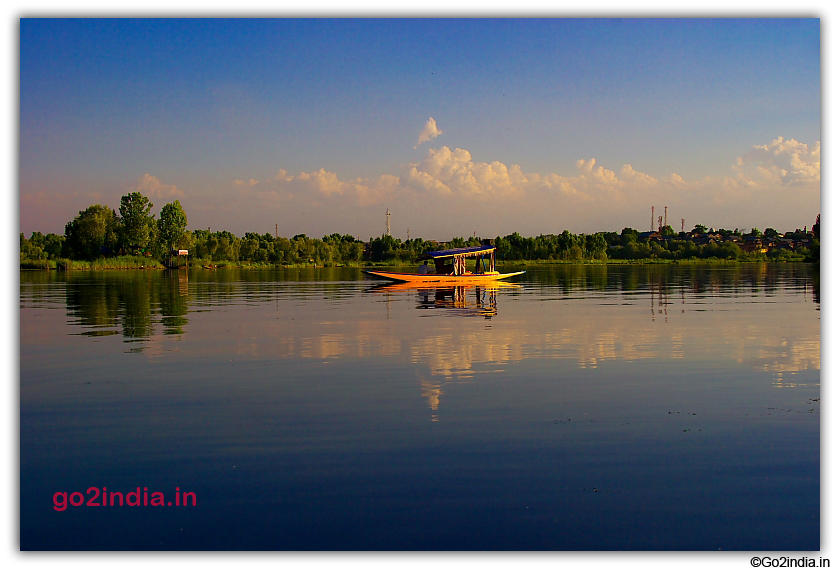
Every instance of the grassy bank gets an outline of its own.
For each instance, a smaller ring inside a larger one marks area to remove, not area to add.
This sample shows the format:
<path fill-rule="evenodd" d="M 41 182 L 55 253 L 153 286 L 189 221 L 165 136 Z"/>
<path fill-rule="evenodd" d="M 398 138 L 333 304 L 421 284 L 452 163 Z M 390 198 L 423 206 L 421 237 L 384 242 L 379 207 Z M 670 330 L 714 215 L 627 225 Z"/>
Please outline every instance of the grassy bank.
<path fill-rule="evenodd" d="M 164 266 L 156 260 L 141 256 L 118 256 L 109 258 L 104 257 L 91 261 L 85 261 L 65 259 L 45 260 L 21 259 L 20 264 L 20 270 L 99 270 L 122 269 L 162 269 Z"/>
<path fill-rule="evenodd" d="M 598 260 L 497 260 L 497 267 L 503 268 L 572 265 L 669 265 L 763 263 L 808 262 L 805 256 L 793 254 L 781 259 L 771 259 L 748 256 L 737 259 L 699 258 L 672 260 L 658 258 L 629 260 L 614 259 Z M 92 261 L 81 261 L 64 259 L 52 260 L 22 259 L 20 263 L 20 270 L 99 270 L 122 269 L 165 269 L 164 265 L 157 261 L 147 257 L 135 256 L 120 256 L 111 258 L 102 258 Z M 216 269 L 232 268 L 245 269 L 284 268 L 297 269 L 319 267 L 341 267 L 362 268 L 369 267 L 416 268 L 418 263 L 395 260 L 375 262 L 354 262 L 340 263 L 336 262 L 281 264 L 261 262 L 215 261 L 209 260 L 191 260 L 188 264 L 189 268 L 197 269 L 201 268 Z"/>

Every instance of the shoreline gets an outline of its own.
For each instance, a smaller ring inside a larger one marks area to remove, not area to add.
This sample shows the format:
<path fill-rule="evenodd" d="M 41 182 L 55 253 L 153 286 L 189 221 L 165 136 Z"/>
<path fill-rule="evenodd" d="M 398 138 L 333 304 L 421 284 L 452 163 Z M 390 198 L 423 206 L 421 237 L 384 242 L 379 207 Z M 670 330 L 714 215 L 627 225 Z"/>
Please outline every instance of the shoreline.
<path fill-rule="evenodd" d="M 216 265 L 192 264 L 172 269 L 161 264 L 151 263 L 147 265 L 117 264 L 102 263 L 98 261 L 88 262 L 73 261 L 72 264 L 65 265 L 54 261 L 37 263 L 38 262 L 21 262 L 19 271 L 77 271 L 124 270 L 155 271 L 179 269 L 199 270 L 203 269 L 208 271 L 230 269 L 298 269 L 331 268 L 353 268 L 360 269 L 372 267 L 383 268 L 397 268 L 416 267 L 415 263 L 410 264 L 381 262 L 359 263 L 291 264 L 269 264 L 230 262 L 220 262 Z M 820 261 L 798 260 L 754 260 L 748 259 L 740 260 L 712 258 L 708 259 L 682 259 L 678 260 L 658 259 L 623 260 L 614 259 L 610 260 L 521 260 L 497 262 L 497 267 L 540 267 L 569 266 L 599 266 L 620 265 L 624 266 L 643 265 L 725 265 L 805 263 L 820 266 Z"/>

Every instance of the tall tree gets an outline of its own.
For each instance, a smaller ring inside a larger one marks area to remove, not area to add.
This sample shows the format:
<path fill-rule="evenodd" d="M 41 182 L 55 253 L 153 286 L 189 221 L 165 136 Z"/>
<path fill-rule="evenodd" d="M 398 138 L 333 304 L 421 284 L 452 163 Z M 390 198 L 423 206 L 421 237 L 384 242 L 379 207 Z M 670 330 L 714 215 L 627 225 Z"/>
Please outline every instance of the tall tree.
<path fill-rule="evenodd" d="M 148 198 L 137 191 L 129 194 L 122 196 L 119 210 L 122 223 L 122 246 L 130 251 L 147 249 L 151 244 L 151 233 L 154 222 L 154 216 L 149 214 L 153 205 Z"/>
<path fill-rule="evenodd" d="M 161 209 L 160 218 L 157 223 L 158 235 L 159 244 L 168 255 L 174 247 L 185 234 L 187 223 L 187 217 L 179 201 L 175 200 L 174 202 L 167 204 Z"/>
<path fill-rule="evenodd" d="M 76 218 L 65 226 L 65 245 L 68 257 L 79 259 L 94 259 L 104 254 L 112 252 L 117 243 L 117 236 L 118 220 L 115 212 L 106 206 L 98 205 L 93 205 L 80 212 Z"/>
<path fill-rule="evenodd" d="M 626 245 L 630 243 L 636 243 L 638 240 L 639 231 L 629 227 L 625 227 L 621 233 L 621 239 L 622 245 Z"/>

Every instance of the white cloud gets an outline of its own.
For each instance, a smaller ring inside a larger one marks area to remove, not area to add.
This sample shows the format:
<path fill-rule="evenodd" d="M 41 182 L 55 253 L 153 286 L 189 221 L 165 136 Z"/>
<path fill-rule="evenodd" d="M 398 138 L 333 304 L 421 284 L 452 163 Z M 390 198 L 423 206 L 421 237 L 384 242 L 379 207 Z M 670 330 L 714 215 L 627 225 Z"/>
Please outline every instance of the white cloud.
<path fill-rule="evenodd" d="M 499 161 L 487 162 L 474 161 L 469 150 L 445 146 L 429 150 L 426 158 L 420 162 L 407 165 L 400 176 L 383 175 L 376 179 L 341 180 L 336 173 L 323 169 L 294 176 L 281 169 L 273 179 L 262 181 L 251 180 L 234 182 L 241 189 L 251 188 L 280 197 L 305 196 L 318 200 L 345 197 L 360 206 L 375 204 L 398 196 L 435 197 L 491 197 L 495 200 L 512 199 L 535 199 L 542 194 L 579 203 L 590 202 L 600 203 L 603 208 L 636 207 L 641 201 L 656 203 L 665 200 L 693 200 L 692 192 L 710 200 L 723 203 L 735 195 L 765 191 L 776 185 L 819 181 L 819 142 L 812 149 L 793 140 L 785 141 L 781 138 L 768 145 L 757 145 L 737 161 L 733 177 L 711 178 L 690 182 L 675 173 L 659 178 L 636 170 L 628 163 L 617 172 L 596 164 L 594 157 L 576 161 L 577 177 L 557 174 L 524 173 L 519 165 L 507 165 Z"/>
<path fill-rule="evenodd" d="M 654 177 L 634 170 L 631 165 L 625 163 L 620 173 L 620 179 L 628 183 L 645 187 L 653 187 L 661 183 Z M 667 179 L 670 183 L 681 182 L 681 178 L 677 174 L 673 174 Z"/>
<path fill-rule="evenodd" d="M 527 180 L 518 165 L 507 166 L 497 161 L 490 163 L 474 162 L 469 151 L 457 148 L 453 151 L 445 146 L 438 149 L 430 149 L 427 158 L 419 163 L 410 165 L 401 180 L 405 186 L 426 192 L 433 191 L 438 194 L 448 194 L 478 196 L 504 196 L 521 192 Z"/>
<path fill-rule="evenodd" d="M 180 190 L 174 185 L 168 185 L 163 183 L 155 176 L 147 173 L 128 189 L 132 192 L 139 192 L 150 197 L 165 199 L 173 197 L 184 197 L 184 192 Z"/>
<path fill-rule="evenodd" d="M 309 174 L 303 172 L 298 176 L 298 180 L 325 196 L 329 196 L 333 194 L 343 194 L 348 184 L 339 181 L 336 173 L 326 171 L 323 167 L 320 170 Z"/>
<path fill-rule="evenodd" d="M 577 160 L 574 175 L 525 173 L 519 165 L 476 161 L 467 149 L 443 147 L 430 149 L 422 161 L 404 166 L 399 177 L 387 174 L 371 179 L 340 180 L 338 174 L 324 169 L 292 176 L 282 169 L 272 179 L 235 181 L 236 188 L 256 203 L 283 205 L 284 210 L 305 212 L 320 211 L 322 215 L 349 219 L 373 211 L 367 207 L 388 205 L 392 211 L 417 212 L 411 234 L 429 237 L 420 226 L 432 220 L 439 232 L 473 232 L 474 224 L 485 223 L 488 231 L 557 232 L 567 228 L 573 231 L 594 231 L 626 227 L 647 228 L 651 205 L 669 206 L 669 219 L 686 218 L 687 228 L 696 223 L 726 227 L 741 226 L 745 217 L 765 225 L 785 227 L 785 219 L 809 219 L 819 211 L 820 151 L 818 142 L 812 146 L 780 138 L 767 145 L 757 145 L 736 160 L 732 176 L 685 180 L 677 172 L 658 177 L 636 170 L 628 163 L 616 171 L 597 164 L 594 158 Z"/>
<path fill-rule="evenodd" d="M 418 141 L 414 148 L 416 149 L 419 145 L 436 137 L 444 133 L 440 130 L 439 130 L 434 119 L 430 117 L 420 134 L 418 138 Z"/>
<path fill-rule="evenodd" d="M 820 141 L 816 142 L 812 148 L 793 139 L 785 141 L 783 137 L 779 137 L 768 145 L 756 145 L 736 162 L 736 168 L 746 173 L 753 169 L 758 172 L 763 179 L 772 180 L 777 180 L 787 185 L 795 185 L 815 181 L 820 182 Z"/>

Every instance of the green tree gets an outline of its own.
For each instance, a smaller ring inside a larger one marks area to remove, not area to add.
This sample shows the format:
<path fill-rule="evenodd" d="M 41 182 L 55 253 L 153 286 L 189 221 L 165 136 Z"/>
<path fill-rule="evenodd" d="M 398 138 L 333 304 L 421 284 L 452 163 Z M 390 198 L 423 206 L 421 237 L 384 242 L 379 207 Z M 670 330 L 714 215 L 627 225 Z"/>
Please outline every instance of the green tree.
<path fill-rule="evenodd" d="M 240 256 L 243 261 L 255 261 L 255 254 L 259 249 L 259 242 L 256 238 L 249 237 L 247 233 L 245 238 L 240 241 Z"/>
<path fill-rule="evenodd" d="M 151 239 L 153 230 L 154 216 L 149 213 L 153 205 L 150 200 L 138 192 L 135 192 L 122 196 L 119 211 L 122 224 L 122 247 L 132 252 L 136 250 L 147 250 L 152 243 Z"/>
<path fill-rule="evenodd" d="M 373 240 L 371 244 L 371 261 L 383 261 L 397 257 L 397 253 L 400 247 L 400 244 L 398 239 L 392 236 L 383 234 L 382 236 Z"/>
<path fill-rule="evenodd" d="M 113 210 L 106 206 L 98 205 L 89 206 L 85 211 L 80 211 L 78 216 L 65 226 L 65 255 L 71 258 L 92 260 L 107 253 L 112 253 L 117 243 L 118 218 Z"/>
<path fill-rule="evenodd" d="M 809 260 L 815 262 L 819 263 L 820 259 L 820 216 L 818 213 L 815 223 L 812 227 L 813 239 L 809 247 L 810 252 L 809 255 Z"/>
<path fill-rule="evenodd" d="M 185 234 L 187 223 L 187 217 L 179 201 L 175 200 L 174 202 L 167 204 L 161 209 L 160 218 L 157 222 L 157 239 L 163 251 L 169 254 Z"/>
<path fill-rule="evenodd" d="M 608 246 L 607 242 L 605 238 L 602 233 L 598 233 L 594 235 L 592 247 L 591 252 L 592 250 L 593 259 L 607 259 L 606 251 Z"/>
<path fill-rule="evenodd" d="M 278 237 L 273 244 L 274 255 L 278 262 L 284 263 L 296 263 L 297 261 L 296 253 L 290 240 L 284 237 Z"/>
<path fill-rule="evenodd" d="M 732 259 L 737 259 L 743 257 L 744 253 L 739 246 L 732 242 L 727 242 L 719 247 L 719 255 L 721 258 Z"/>
<path fill-rule="evenodd" d="M 44 236 L 44 249 L 51 260 L 60 257 L 65 237 L 56 234 L 50 233 Z"/>
<path fill-rule="evenodd" d="M 631 243 L 636 243 L 638 239 L 639 232 L 633 228 L 625 227 L 621 233 L 621 244 L 625 246 Z"/>

